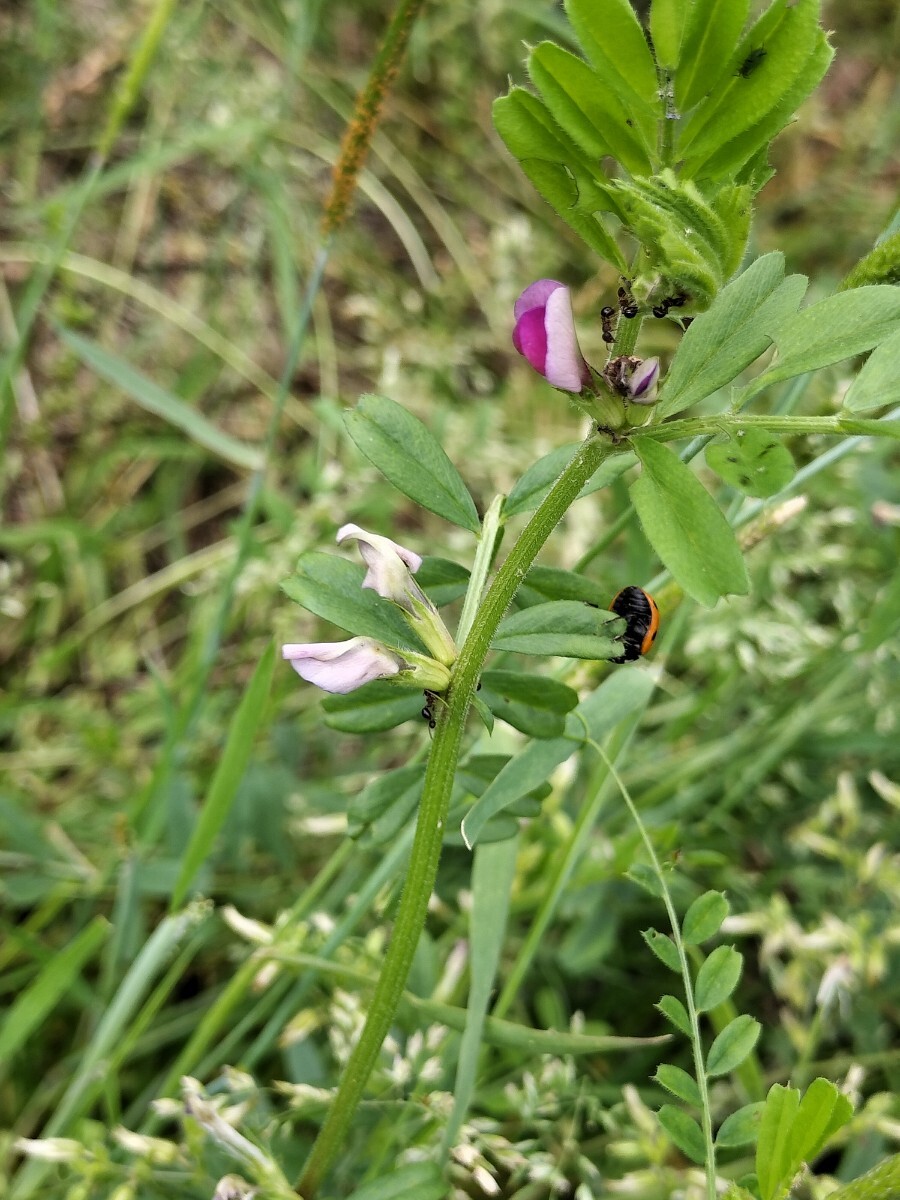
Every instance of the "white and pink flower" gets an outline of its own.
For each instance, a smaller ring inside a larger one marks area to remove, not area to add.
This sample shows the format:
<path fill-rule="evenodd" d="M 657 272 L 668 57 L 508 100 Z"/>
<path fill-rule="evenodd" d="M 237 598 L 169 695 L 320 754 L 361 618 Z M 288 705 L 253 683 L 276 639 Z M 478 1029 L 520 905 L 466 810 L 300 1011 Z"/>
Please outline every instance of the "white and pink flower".
<path fill-rule="evenodd" d="M 558 281 L 550 279 L 540 279 L 525 289 L 516 302 L 514 309 L 516 321 L 512 340 L 517 351 L 525 357 L 533 368 L 545 377 L 552 386 L 571 393 L 579 393 L 591 380 L 590 370 L 579 348 L 575 327 L 569 288 Z"/>

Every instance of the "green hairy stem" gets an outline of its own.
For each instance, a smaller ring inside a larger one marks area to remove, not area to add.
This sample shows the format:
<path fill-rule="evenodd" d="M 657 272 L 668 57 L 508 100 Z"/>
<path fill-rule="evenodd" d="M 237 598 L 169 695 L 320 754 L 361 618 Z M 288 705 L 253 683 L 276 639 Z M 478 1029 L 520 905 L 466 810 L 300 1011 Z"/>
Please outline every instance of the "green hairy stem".
<path fill-rule="evenodd" d="M 525 527 L 486 593 L 454 668 L 451 686 L 436 713 L 437 722 L 424 783 L 410 863 L 385 961 L 371 1000 L 365 1027 L 342 1075 L 338 1092 L 299 1181 L 298 1192 L 307 1200 L 313 1200 L 324 1177 L 338 1153 L 399 1004 L 424 922 L 435 882 L 451 793 L 467 715 L 492 638 L 518 587 L 546 541 L 585 484 L 606 458 L 624 448 L 594 434 L 587 438 Z"/>

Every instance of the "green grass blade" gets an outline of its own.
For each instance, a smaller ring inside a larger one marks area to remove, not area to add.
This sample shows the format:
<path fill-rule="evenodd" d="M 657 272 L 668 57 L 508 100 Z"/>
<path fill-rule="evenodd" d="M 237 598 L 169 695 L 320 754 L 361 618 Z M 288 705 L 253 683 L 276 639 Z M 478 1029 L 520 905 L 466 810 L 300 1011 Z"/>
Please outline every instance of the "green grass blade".
<path fill-rule="evenodd" d="M 454 1107 L 443 1137 L 443 1153 L 449 1153 L 474 1095 L 484 1022 L 503 946 L 519 841 L 518 836 L 507 840 L 480 845 L 475 852 L 472 876 L 473 902 L 470 918 L 471 978 L 465 1030 L 461 1042 L 454 1091 Z"/>
<path fill-rule="evenodd" d="M 198 871 L 211 852 L 215 840 L 228 814 L 247 765 L 257 731 L 264 714 L 275 663 L 275 645 L 270 643 L 257 666 L 231 723 L 224 749 L 192 836 L 184 854 L 170 904 L 170 913 L 180 907 Z"/>
<path fill-rule="evenodd" d="M 199 413 L 170 392 L 161 387 L 122 359 L 93 342 L 61 326 L 58 331 L 62 339 L 85 364 L 106 380 L 124 391 L 144 409 L 162 418 L 211 452 L 236 466 L 247 469 L 259 469 L 261 462 L 259 451 L 224 433 Z"/>
<path fill-rule="evenodd" d="M 118 1043 L 126 1034 L 148 990 L 180 943 L 206 914 L 206 907 L 197 905 L 178 914 L 164 918 L 142 948 L 123 980 L 85 1049 L 76 1072 L 51 1118 L 40 1132 L 42 1137 L 59 1136 L 82 1110 L 84 1099 L 97 1080 L 97 1074 L 106 1058 L 113 1054 Z M 42 1160 L 31 1160 L 25 1164 L 15 1181 L 10 1193 L 10 1200 L 25 1200 L 39 1192 L 43 1179 L 55 1164 Z"/>
<path fill-rule="evenodd" d="M 62 950 L 50 959 L 30 985 L 19 994 L 0 1026 L 0 1066 L 22 1046 L 71 987 L 81 970 L 94 956 L 108 935 L 110 927 L 105 918 L 98 916 Z"/>

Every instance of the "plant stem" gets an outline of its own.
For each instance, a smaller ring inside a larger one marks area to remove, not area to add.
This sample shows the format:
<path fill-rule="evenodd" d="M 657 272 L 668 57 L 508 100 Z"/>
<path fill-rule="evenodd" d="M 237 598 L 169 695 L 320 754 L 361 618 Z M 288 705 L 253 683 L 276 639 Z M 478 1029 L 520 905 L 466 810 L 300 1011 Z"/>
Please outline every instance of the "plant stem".
<path fill-rule="evenodd" d="M 556 525 L 601 463 L 620 448 L 592 434 L 582 445 L 532 517 L 492 582 L 454 666 L 452 684 L 440 709 L 425 778 L 409 869 L 397 911 L 394 928 L 363 1031 L 342 1075 L 337 1094 L 299 1181 L 298 1192 L 307 1200 L 313 1200 L 324 1177 L 338 1153 L 399 1004 L 424 922 L 438 867 L 446 817 L 467 714 L 490 643 L 523 578 Z"/>
<path fill-rule="evenodd" d="M 629 792 L 615 767 L 599 744 L 592 740 L 591 744 L 604 761 L 610 774 L 615 781 L 641 837 L 656 876 L 672 930 L 672 937 L 678 953 L 691 1031 L 691 1039 L 696 1080 L 701 1098 L 702 1126 L 705 1148 L 707 1200 L 717 1200 L 715 1153 L 707 1076 L 705 1068 L 699 1022 L 689 965 L 678 918 L 664 874 L 651 839 Z"/>
<path fill-rule="evenodd" d="M 667 441 L 690 437 L 733 433 L 742 429 L 756 428 L 779 434 L 787 433 L 838 435 L 858 432 L 857 427 L 864 426 L 866 435 L 898 436 L 893 413 L 879 420 L 865 420 L 850 414 L 839 416 L 787 416 L 726 414 L 692 418 L 645 426 L 628 431 L 635 436 L 646 437 L 659 441 Z M 877 426 L 885 426 L 881 431 Z"/>

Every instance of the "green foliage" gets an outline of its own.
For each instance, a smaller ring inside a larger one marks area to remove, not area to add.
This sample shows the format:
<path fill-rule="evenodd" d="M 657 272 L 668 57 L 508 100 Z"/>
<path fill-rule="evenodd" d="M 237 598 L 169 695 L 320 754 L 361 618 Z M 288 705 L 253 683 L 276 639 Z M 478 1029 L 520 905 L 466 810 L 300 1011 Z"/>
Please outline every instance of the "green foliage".
<path fill-rule="evenodd" d="M 777 362 L 760 376 L 753 386 L 754 391 L 805 372 L 819 369 L 875 347 L 895 333 L 900 323 L 900 289 L 884 285 L 871 285 L 861 287 L 823 299 L 792 316 L 777 320 L 767 313 L 763 319 L 764 327 L 777 346 L 779 353 Z"/>
<path fill-rule="evenodd" d="M 723 290 L 710 310 L 696 318 L 682 339 L 664 383 L 656 413 L 660 417 L 668 417 L 696 404 L 737 378 L 741 371 L 761 355 L 774 340 L 767 328 L 779 329 L 785 320 L 796 312 L 806 290 L 806 280 L 800 276 L 784 277 L 784 257 L 774 251 L 760 258 Z"/>
<path fill-rule="evenodd" d="M 900 399 L 900 372 L 897 367 L 900 350 L 900 328 L 883 340 L 869 357 L 846 393 L 843 403 L 845 410 L 853 413 L 870 411 L 874 409 L 897 404 Z"/>
<path fill-rule="evenodd" d="M 695 983 L 695 1004 L 699 1012 L 705 1012 L 718 1007 L 731 995 L 737 985 L 743 966 L 742 956 L 731 946 L 719 946 L 713 951 L 700 968 Z"/>
<path fill-rule="evenodd" d="M 869 285 L 887 284 L 900 285 L 900 229 L 887 236 L 857 264 L 844 281 L 842 287 L 846 289 Z"/>
<path fill-rule="evenodd" d="M 862 1176 L 832 1194 L 836 1200 L 889 1200 L 895 1194 L 900 1183 L 900 1155 L 894 1155 L 872 1169 Z"/>
<path fill-rule="evenodd" d="M 713 606 L 720 597 L 731 593 L 744 594 L 749 590 L 749 582 L 743 560 L 732 530 L 715 502 L 696 477 L 669 448 L 645 438 L 635 438 L 635 446 L 643 470 L 630 489 L 630 495 L 646 535 L 663 562 L 686 592 L 703 605 Z"/>
<path fill-rule="evenodd" d="M 230 724 L 217 768 L 214 774 L 206 797 L 198 815 L 195 827 L 185 850 L 173 889 L 170 907 L 174 912 L 182 906 L 201 867 L 210 855 L 215 841 L 222 829 L 244 776 L 258 731 L 265 714 L 275 663 L 275 645 L 270 643 L 259 662 Z"/>
<path fill-rule="evenodd" d="M 725 1149 L 739 1149 L 756 1143 L 759 1132 L 759 1125 L 766 1102 L 758 1101 L 738 1108 L 723 1121 L 716 1134 L 716 1146 Z"/>
<path fill-rule="evenodd" d="M 794 1177 L 803 1164 L 813 1160 L 836 1132 L 849 1121 L 852 1115 L 852 1105 L 828 1080 L 819 1078 L 812 1083 L 802 1097 L 799 1089 L 774 1085 L 769 1092 L 760 1118 L 756 1157 L 756 1170 L 761 1200 L 779 1200 L 788 1194 Z"/>
<path fill-rule="evenodd" d="M 727 440 L 710 444 L 705 451 L 706 462 L 726 483 L 747 495 L 765 497 L 775 495 L 789 484 L 795 473 L 796 467 L 790 452 L 777 437 L 764 431 L 751 428 L 741 430 Z"/>
<path fill-rule="evenodd" d="M 220 1187 L 287 1197 L 365 1018 L 397 913 L 434 733 L 419 714 L 426 698 L 379 684 L 322 703 L 277 661 L 263 702 L 271 640 L 329 637 L 274 589 L 302 553 L 295 594 L 308 610 L 406 647 L 418 644 L 332 546 L 336 525 L 354 518 L 425 552 L 417 580 L 452 623 L 472 577 L 475 600 L 575 451 L 573 411 L 510 362 L 508 302 L 533 270 L 580 280 L 579 331 L 594 362 L 599 301 L 628 273 L 643 311 L 680 281 L 649 274 L 668 255 L 696 273 L 692 316 L 738 254 L 750 195 L 767 176 L 766 147 L 831 57 L 822 35 L 772 108 L 728 142 L 709 148 L 782 54 L 784 10 L 763 57 L 739 74 L 744 3 L 655 1 L 647 23 L 671 80 L 660 79 L 629 7 L 572 6 L 590 63 L 545 43 L 569 38 L 553 5 L 487 8 L 472 22 L 424 8 L 391 126 L 329 265 L 302 360 L 293 353 L 328 164 L 384 9 L 348 23 L 341 9 L 304 5 L 301 21 L 270 0 L 262 5 L 175 6 L 157 59 L 123 58 L 122 32 L 76 6 L 18 5 L 9 89 L 17 89 L 0 156 L 8 179 L 0 311 L 5 358 L 2 554 L 2 933 L 3 1185 L 15 1200 L 85 1196 L 206 1199 Z M 620 668 L 589 659 L 515 668 L 504 649 L 489 658 L 481 694 L 514 723 L 466 727 L 428 921 L 390 1035 L 325 1193 L 374 1200 L 498 1194 L 696 1191 L 698 1135 L 707 1161 L 706 1111 L 730 1197 L 745 1199 L 760 1114 L 756 1053 L 708 1083 L 757 1031 L 735 1006 L 761 1016 L 764 1067 L 786 1080 L 868 1064 L 851 1132 L 830 1132 L 811 1188 L 858 1200 L 896 1193 L 898 1167 L 881 1138 L 897 1115 L 889 1044 L 895 986 L 890 920 L 897 907 L 896 551 L 884 422 L 844 418 L 830 429 L 867 441 L 801 439 L 801 423 L 895 405 L 894 330 L 852 309 L 851 331 L 875 346 L 856 385 L 850 363 L 751 394 L 785 421 L 809 509 L 800 521 L 768 507 L 747 534 L 754 597 L 693 614 L 642 536 L 627 498 L 636 455 L 622 452 L 599 467 L 521 585 L 514 605 L 606 604 L 629 581 L 651 586 L 663 611 L 660 641 L 650 661 Z M 778 229 L 763 194 L 753 245 L 781 245 L 793 270 L 814 268 L 813 301 L 863 253 L 881 223 L 891 111 L 876 88 L 828 91 L 813 114 L 828 147 L 798 122 L 784 142 L 803 192 L 777 195 Z M 736 438 L 732 412 L 759 354 L 815 352 L 816 321 L 785 342 L 806 286 L 774 255 L 736 277 L 681 338 L 677 318 L 644 324 L 637 353 L 662 357 L 660 421 L 693 409 L 706 437 Z M 521 196 L 508 163 L 484 150 L 483 106 L 525 41 L 540 92 L 510 106 L 537 147 L 525 168 L 609 267 L 595 278 L 573 235 Z M 472 1100 L 445 1168 L 436 1167 L 467 1022 L 465 953 L 476 954 L 482 1001 L 488 976 L 480 948 L 493 940 L 498 996 L 466 1049 Z M 720 936 L 745 952 L 739 990 L 693 1025 L 685 1002 L 722 927 L 724 890 L 739 917 Z M 475 911 L 462 820 L 479 849 L 517 860 L 504 937 L 480 883 Z M 882 79 L 889 38 L 867 9 L 832 7 L 842 50 Z M 671 892 L 691 970 L 677 1000 L 678 980 L 639 941 Z M 375 400 L 359 436 L 397 477 L 395 490 L 357 456 L 341 417 L 363 387 L 389 390 L 403 406 Z M 76 176 L 91 147 L 107 140 L 117 79 L 126 82 L 132 114 L 89 194 Z M 890 233 L 848 278 L 860 286 L 896 284 L 896 235 Z M 648 865 L 599 748 L 633 791 L 661 872 Z M 715 88 L 732 96 L 683 157 L 677 139 Z M 505 490 L 503 543 L 490 528 L 471 555 L 474 513 Z M 160 916 L 199 861 L 193 883 L 215 899 Z M 746 280 L 736 324 L 702 324 Z M 646 254 L 619 224 L 626 205 L 647 236 Z M 156 38 L 167 21 L 158 2 L 144 27 Z M 208 1090 L 181 1093 L 184 1076 L 208 1081 Z M 789 1135 L 787 1155 L 816 1151 Z"/>
<path fill-rule="evenodd" d="M 621 630 L 621 621 L 614 613 L 586 605 L 578 601 L 554 601 L 535 605 L 510 615 L 502 621 L 493 640 L 493 649 L 535 655 L 562 655 L 575 658 L 598 659 L 613 657 L 619 650 L 616 639 Z"/>
<path fill-rule="evenodd" d="M 323 697 L 324 722 L 328 727 L 345 732 L 360 734 L 384 732 L 418 716 L 423 706 L 422 695 L 401 692 L 388 682 L 375 681 L 345 695 L 331 695 Z"/>
<path fill-rule="evenodd" d="M 658 1112 L 659 1121 L 674 1143 L 685 1155 L 695 1163 L 702 1164 L 706 1161 L 706 1148 L 701 1128 L 695 1120 L 682 1110 L 670 1105 L 663 1105 Z"/>
<path fill-rule="evenodd" d="M 752 1052 L 761 1033 L 761 1024 L 749 1015 L 740 1015 L 733 1020 L 717 1035 L 710 1048 L 706 1064 L 707 1073 L 711 1076 L 716 1076 L 728 1074 L 735 1070 Z"/>
<path fill-rule="evenodd" d="M 258 451 L 245 445 L 217 428 L 200 413 L 116 356 L 111 354 L 95 343 L 67 329 L 59 328 L 60 337 L 86 364 L 108 381 L 128 394 L 145 410 L 162 418 L 196 443 L 236 466 L 246 469 L 258 467 L 262 460 Z"/>
<path fill-rule="evenodd" d="M 645 32 L 628 0 L 615 0 L 600 7 L 585 0 L 570 0 L 565 9 L 587 60 L 545 40 L 530 52 L 526 68 L 539 96 L 516 87 L 494 104 L 494 121 L 502 138 L 540 194 L 594 251 L 624 272 L 622 255 L 610 232 L 609 216 L 617 217 L 639 247 L 635 293 L 642 297 L 662 279 L 663 287 L 686 291 L 695 310 L 703 311 L 739 266 L 747 242 L 753 197 L 770 175 L 760 161 L 767 147 L 822 78 L 833 54 L 819 23 L 820 0 L 777 0 L 746 30 L 749 2 L 654 0 Z M 602 165 L 609 158 L 617 161 L 619 173 Z"/>
<path fill-rule="evenodd" d="M 724 894 L 720 892 L 710 891 L 702 894 L 691 904 L 685 915 L 682 925 L 682 937 L 687 945 L 697 945 L 713 937 L 718 931 L 729 911 L 729 904 Z"/>
<path fill-rule="evenodd" d="M 483 672 L 481 698 L 496 716 L 529 736 L 541 738 L 559 738 L 565 731 L 565 715 L 578 704 L 578 694 L 565 684 L 551 678 L 504 670 L 490 670 Z"/>
<path fill-rule="evenodd" d="M 387 397 L 371 395 L 361 397 L 356 408 L 344 416 L 349 434 L 362 452 L 398 489 L 417 503 L 447 520 L 477 533 L 480 527 L 477 511 L 462 479 L 439 443 L 421 421 Z"/>

